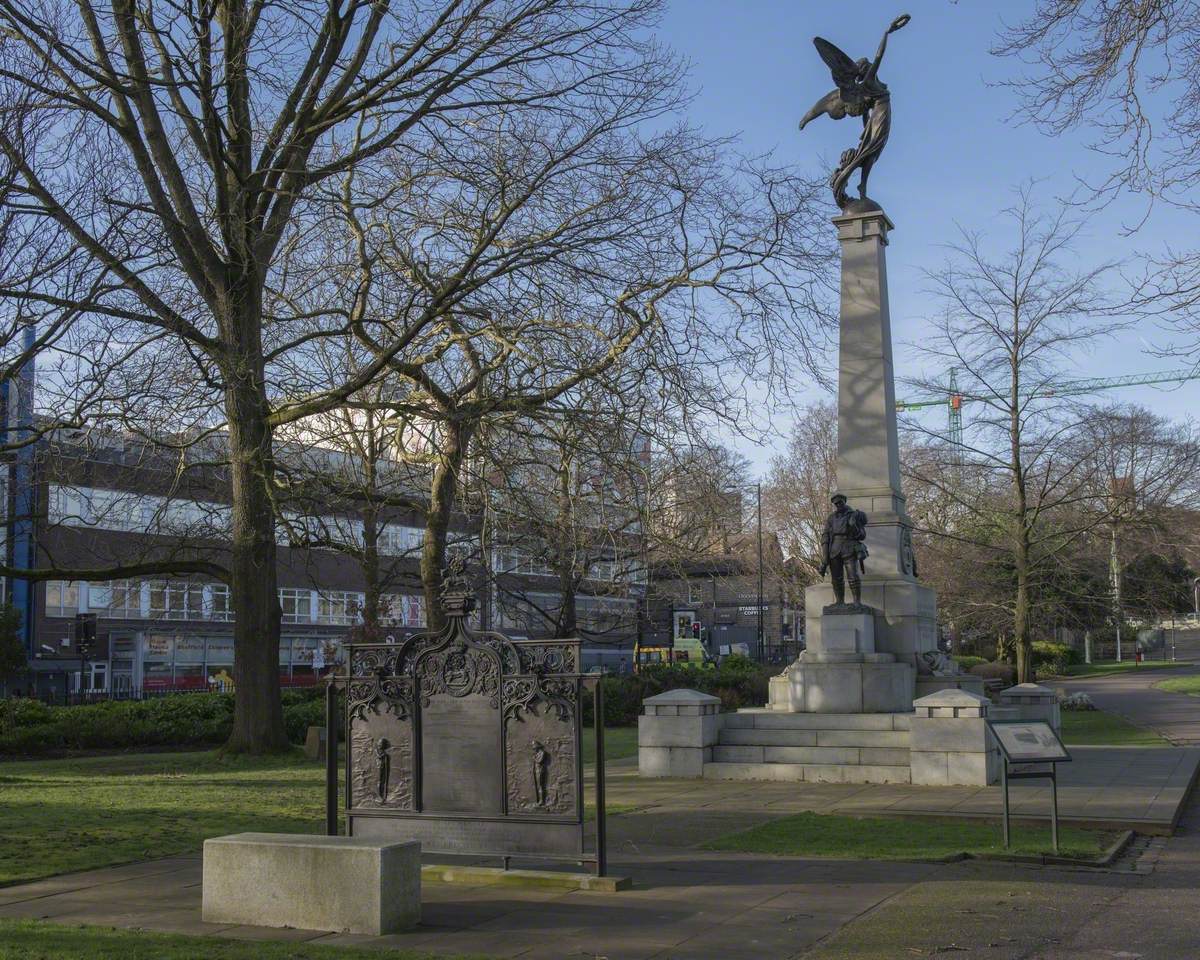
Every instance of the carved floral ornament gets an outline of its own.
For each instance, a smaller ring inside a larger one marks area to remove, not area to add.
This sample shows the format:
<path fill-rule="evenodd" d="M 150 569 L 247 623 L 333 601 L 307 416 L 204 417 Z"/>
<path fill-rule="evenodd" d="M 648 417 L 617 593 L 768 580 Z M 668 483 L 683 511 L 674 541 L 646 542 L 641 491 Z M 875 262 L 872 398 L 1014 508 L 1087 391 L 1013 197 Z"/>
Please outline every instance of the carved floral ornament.
<path fill-rule="evenodd" d="M 499 709 L 503 692 L 506 719 L 510 714 L 510 692 L 517 713 L 539 698 L 546 701 L 559 713 L 574 709 L 575 693 L 573 681 L 552 682 L 552 675 L 576 675 L 579 669 L 576 643 L 556 641 L 517 645 L 499 633 L 472 631 L 464 621 L 472 607 L 469 585 L 458 559 L 446 573 L 442 597 L 447 623 L 440 631 L 415 634 L 399 644 L 352 646 L 349 663 L 348 704 L 350 717 L 364 719 L 367 712 L 390 711 L 403 720 L 411 716 L 416 702 L 428 707 L 431 696 L 487 696 L 494 709 Z M 522 677 L 522 683 L 501 685 L 502 677 Z"/>

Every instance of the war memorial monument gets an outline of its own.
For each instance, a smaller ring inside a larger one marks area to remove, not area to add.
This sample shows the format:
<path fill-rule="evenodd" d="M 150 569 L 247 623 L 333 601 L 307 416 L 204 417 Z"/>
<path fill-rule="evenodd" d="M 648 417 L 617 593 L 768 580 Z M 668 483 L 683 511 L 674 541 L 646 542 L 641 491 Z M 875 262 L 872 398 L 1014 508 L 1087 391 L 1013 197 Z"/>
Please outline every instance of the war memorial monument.
<path fill-rule="evenodd" d="M 890 35 L 907 25 L 911 17 L 902 14 L 889 25 L 872 60 L 852 58 L 822 37 L 813 40 L 836 85 L 802 117 L 801 129 L 819 116 L 862 118 L 859 144 L 844 151 L 829 181 L 839 212 L 833 219 L 841 250 L 836 491 L 830 491 L 833 508 L 824 532 L 822 573 L 831 577 L 806 589 L 806 650 L 771 682 L 768 706 L 721 715 L 717 699 L 692 691 L 672 691 L 647 700 L 639 727 L 639 767 L 644 776 L 702 776 L 708 778 L 979 785 L 996 782 L 999 772 L 996 749 L 987 728 L 989 713 L 1023 710 L 1039 717 L 1051 710 L 1053 694 L 1036 687 L 1019 707 L 993 707 L 983 695 L 981 678 L 965 674 L 937 648 L 936 595 L 919 581 L 900 473 L 886 261 L 892 221 L 866 191 L 869 175 L 887 143 L 891 125 L 890 91 L 879 75 Z M 857 198 L 846 189 L 858 171 Z"/>

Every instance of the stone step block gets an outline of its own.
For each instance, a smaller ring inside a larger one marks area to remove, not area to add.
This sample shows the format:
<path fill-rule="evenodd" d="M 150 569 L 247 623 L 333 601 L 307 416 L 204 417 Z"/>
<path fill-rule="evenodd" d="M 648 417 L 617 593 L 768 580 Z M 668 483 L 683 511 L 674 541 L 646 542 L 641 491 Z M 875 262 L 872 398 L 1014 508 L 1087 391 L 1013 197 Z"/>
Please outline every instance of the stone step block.
<path fill-rule="evenodd" d="M 830 729 L 816 731 L 816 746 L 829 747 L 868 747 L 905 748 L 909 746 L 910 733 L 906 730 L 852 730 Z"/>
<path fill-rule="evenodd" d="M 780 729 L 776 730 L 766 729 L 757 729 L 752 728 L 725 728 L 720 731 L 719 743 L 732 745 L 741 744 L 748 744 L 764 746 L 817 746 L 820 732 L 815 730 Z"/>
<path fill-rule="evenodd" d="M 768 763 L 831 764 L 841 765 L 846 764 L 857 764 L 861 762 L 858 748 L 838 747 L 775 747 L 764 747 L 764 761 Z"/>
<path fill-rule="evenodd" d="M 906 747 L 861 747 L 859 751 L 861 765 L 891 765 L 908 767 L 910 763 L 910 750 Z"/>
<path fill-rule="evenodd" d="M 755 709 L 725 715 L 724 724 L 726 728 L 829 730 L 871 730 L 878 731 L 907 730 L 911 715 L 887 713 L 788 713 Z"/>
<path fill-rule="evenodd" d="M 908 766 L 762 763 L 715 762 L 704 765 L 704 775 L 705 779 L 750 780 L 793 782 L 874 783 L 910 783 L 910 770 Z"/>
<path fill-rule="evenodd" d="M 713 760 L 717 762 L 760 763 L 764 762 L 764 747 L 753 745 L 718 745 L 713 747 Z"/>

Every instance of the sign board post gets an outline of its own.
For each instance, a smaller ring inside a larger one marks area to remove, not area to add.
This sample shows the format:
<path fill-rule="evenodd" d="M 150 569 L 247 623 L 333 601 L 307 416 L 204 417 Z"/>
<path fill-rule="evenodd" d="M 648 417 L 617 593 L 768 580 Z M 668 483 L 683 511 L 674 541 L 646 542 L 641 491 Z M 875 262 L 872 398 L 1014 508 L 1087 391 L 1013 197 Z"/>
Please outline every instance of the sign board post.
<path fill-rule="evenodd" d="M 1057 786 L 1056 774 L 1058 762 L 1070 762 L 1072 758 L 1053 728 L 1044 721 L 993 721 L 988 724 L 1002 757 L 1001 771 L 1003 798 L 1003 840 L 1005 849 L 1009 849 L 1011 840 L 1009 781 L 1020 779 L 1049 779 L 1051 791 L 1051 837 L 1054 854 L 1059 853 Z"/>

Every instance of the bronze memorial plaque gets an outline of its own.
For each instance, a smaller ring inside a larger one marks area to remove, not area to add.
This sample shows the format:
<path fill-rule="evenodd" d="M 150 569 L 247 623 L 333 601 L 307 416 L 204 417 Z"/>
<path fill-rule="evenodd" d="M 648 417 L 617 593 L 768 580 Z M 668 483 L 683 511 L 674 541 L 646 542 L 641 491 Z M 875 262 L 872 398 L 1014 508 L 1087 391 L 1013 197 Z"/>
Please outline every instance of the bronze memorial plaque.
<path fill-rule="evenodd" d="M 578 640 L 512 641 L 498 633 L 472 631 L 464 621 L 473 601 L 460 568 L 449 575 L 442 599 L 448 622 L 441 630 L 417 634 L 395 644 L 358 644 L 348 647 L 348 675 L 338 679 L 346 693 L 348 828 L 351 835 L 420 840 L 423 852 L 548 858 L 602 863 L 603 855 L 589 856 L 585 848 L 583 805 L 580 648 Z"/>
<path fill-rule="evenodd" d="M 433 697 L 421 713 L 422 764 L 421 807 L 424 811 L 464 812 L 486 814 L 502 813 L 502 773 L 495 759 L 500 755 L 500 729 L 488 697 L 479 693 L 461 696 L 445 695 Z"/>

